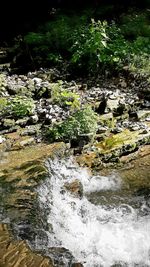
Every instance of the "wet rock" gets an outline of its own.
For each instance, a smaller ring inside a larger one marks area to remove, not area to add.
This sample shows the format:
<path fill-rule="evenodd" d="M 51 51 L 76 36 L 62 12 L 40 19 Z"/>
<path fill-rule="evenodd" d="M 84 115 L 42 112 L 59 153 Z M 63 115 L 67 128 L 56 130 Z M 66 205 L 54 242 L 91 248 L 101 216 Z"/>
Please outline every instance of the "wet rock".
<path fill-rule="evenodd" d="M 85 267 L 80 263 L 74 263 L 70 266 L 73 267 Z"/>
<path fill-rule="evenodd" d="M 64 188 L 76 197 L 81 197 L 79 198 L 83 197 L 83 186 L 81 182 L 77 179 L 75 179 L 75 180 L 69 183 L 65 183 Z"/>
<path fill-rule="evenodd" d="M 9 232 L 7 227 L 6 224 L 1 224 L 0 227 L 0 266 L 11 267 L 9 266 L 26 267 L 36 267 L 34 266 L 43 267 L 53 267 L 52 261 L 51 259 L 47 257 L 43 257 L 40 253 L 35 253 L 31 251 L 31 250 L 25 241 L 21 241 L 15 240 L 13 238 Z"/>
<path fill-rule="evenodd" d="M 73 262 L 73 257 L 70 251 L 67 249 L 63 247 L 52 247 L 48 249 L 48 252 L 51 258 L 53 258 L 55 266 L 71 266 L 72 260 Z"/>

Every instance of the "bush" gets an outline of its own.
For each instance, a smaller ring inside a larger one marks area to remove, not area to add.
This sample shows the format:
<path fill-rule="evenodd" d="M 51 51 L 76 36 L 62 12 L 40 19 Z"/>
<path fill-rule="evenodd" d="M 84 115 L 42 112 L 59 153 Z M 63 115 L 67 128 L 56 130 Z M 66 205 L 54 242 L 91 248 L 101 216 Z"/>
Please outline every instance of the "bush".
<path fill-rule="evenodd" d="M 95 69 L 99 67 L 99 63 L 103 61 L 103 57 L 104 51 L 107 46 L 108 37 L 106 33 L 107 23 L 108 22 L 100 22 L 102 21 L 95 22 L 93 18 L 90 25 L 87 27 L 81 27 L 80 30 L 76 30 L 73 35 L 74 43 L 71 48 L 72 54 L 72 62 L 75 63 L 81 64 L 88 65 L 88 66 L 90 70 L 94 68 Z"/>
<path fill-rule="evenodd" d="M 147 11 L 143 12 L 133 12 L 133 10 L 131 10 L 129 14 L 126 14 L 122 16 L 121 23 L 121 29 L 123 34 L 128 38 L 129 38 L 133 40 L 137 38 L 138 36 L 149 37 L 150 37 L 150 24 L 149 15 Z"/>
<path fill-rule="evenodd" d="M 149 78 L 150 76 L 150 55 L 146 53 L 141 53 L 138 55 L 133 55 L 133 59 L 132 60 L 129 64 L 129 70 L 133 73 L 142 75 L 144 77 L 145 75 L 145 78 Z"/>
<path fill-rule="evenodd" d="M 66 15 L 59 15 L 52 21 L 40 27 L 36 33 L 30 33 L 24 37 L 27 43 L 30 51 L 31 57 L 37 65 L 48 65 L 53 64 L 59 66 L 63 66 L 62 62 L 68 62 L 69 70 L 76 72 L 82 71 L 82 73 L 89 73 L 96 74 L 101 72 L 104 73 L 106 69 L 111 73 L 114 71 L 119 71 L 133 63 L 136 57 L 143 54 L 150 54 L 150 30 L 148 13 L 136 12 L 122 16 L 120 26 L 112 22 L 109 24 L 105 21 L 88 20 L 91 14 L 84 14 L 83 16 L 77 15 L 70 17 Z"/>
<path fill-rule="evenodd" d="M 48 137 L 53 141 L 59 140 L 68 141 L 73 139 L 77 139 L 80 135 L 86 134 L 90 134 L 92 139 L 95 135 L 97 130 L 97 116 L 93 110 L 92 111 L 91 107 L 85 107 L 85 108 L 78 111 L 72 116 L 70 117 L 59 125 L 54 126 L 53 128 L 49 129 L 48 133 Z"/>
<path fill-rule="evenodd" d="M 61 81 L 56 82 L 58 83 L 52 83 L 51 86 L 52 89 L 51 96 L 54 103 L 58 104 L 63 107 L 70 107 L 70 109 L 74 111 L 74 110 L 79 109 L 80 105 L 80 103 L 79 99 L 80 99 L 79 95 L 74 92 L 68 91 L 67 89 L 63 89 L 62 84 L 64 83 Z"/>
<path fill-rule="evenodd" d="M 0 115 L 4 115 L 8 116 L 12 115 L 16 117 L 23 117 L 27 115 L 31 115 L 35 107 L 34 100 L 26 97 L 17 96 L 12 98 L 7 99 L 3 98 L 0 99 L 0 104 L 2 104 L 1 107 L 0 111 Z"/>
<path fill-rule="evenodd" d="M 64 58 L 64 56 L 68 58 L 70 54 L 69 50 L 72 44 L 72 34 L 74 30 L 75 29 L 80 28 L 80 26 L 84 24 L 88 17 L 84 16 L 76 16 L 74 15 L 70 18 L 69 16 L 63 15 L 59 15 L 52 21 L 47 23 L 40 27 L 39 28 L 37 32 L 32 32 L 28 33 L 25 37 L 25 41 L 28 45 L 32 55 L 36 63 L 40 64 L 44 62 L 46 64 L 57 64 L 61 63 Z"/>

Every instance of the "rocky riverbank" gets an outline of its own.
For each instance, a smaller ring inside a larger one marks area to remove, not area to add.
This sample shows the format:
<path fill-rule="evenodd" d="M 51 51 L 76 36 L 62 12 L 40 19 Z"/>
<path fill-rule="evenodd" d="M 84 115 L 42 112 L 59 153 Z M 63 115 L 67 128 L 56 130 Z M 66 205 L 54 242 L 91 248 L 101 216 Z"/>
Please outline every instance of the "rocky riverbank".
<path fill-rule="evenodd" d="M 18 150 L 30 145 L 34 145 L 46 139 L 48 129 L 60 124 L 68 118 L 78 110 L 83 108 L 87 104 L 92 107 L 97 115 L 97 126 L 96 135 L 92 139 L 92 143 L 82 142 L 83 139 L 87 140 L 90 133 L 86 133 L 81 137 L 80 132 L 73 143 L 71 135 L 69 142 L 74 154 L 88 153 L 95 153 L 95 157 L 99 159 L 102 163 L 113 162 L 119 161 L 120 156 L 133 152 L 141 146 L 149 143 L 150 133 L 150 88 L 149 83 L 142 80 L 134 79 L 132 82 L 122 77 L 112 79 L 111 81 L 102 79 L 95 85 L 91 85 L 91 81 L 84 82 L 78 81 L 73 81 L 67 82 L 61 74 L 55 69 L 50 70 L 43 69 L 24 75 L 8 75 L 7 71 L 0 75 L 0 133 L 1 159 L 4 151 L 14 150 Z"/>
<path fill-rule="evenodd" d="M 1 220 L 4 224 L 0 228 L 2 235 L 2 242 L 6 245 L 0 252 L 3 256 L 0 264 L 7 266 L 45 266 L 53 266 L 51 261 L 43 256 L 31 252 L 27 244 L 22 241 L 14 241 L 5 224 L 9 225 L 14 236 L 20 240 L 27 240 L 32 247 L 36 249 L 36 238 L 45 248 L 47 245 L 47 240 L 44 231 L 47 231 L 47 226 L 43 219 L 45 215 L 44 216 L 37 202 L 37 193 L 35 189 L 47 177 L 47 170 L 44 163 L 46 158 L 52 158 L 66 155 L 74 155 L 78 163 L 82 166 L 88 166 L 94 171 L 101 171 L 101 173 L 107 174 L 117 167 L 123 168 L 124 164 L 128 168 L 122 172 L 125 178 L 130 176 L 127 169 L 131 169 L 132 174 L 133 158 L 142 162 L 146 161 L 149 169 L 150 116 L 150 90 L 149 84 L 142 80 L 135 79 L 131 82 L 123 77 L 106 80 L 102 78 L 96 81 L 67 81 L 67 76 L 63 76 L 56 70 L 41 69 L 35 72 L 31 72 L 25 75 L 9 74 L 3 71 L 0 75 L 0 165 L 1 169 L 0 173 L 1 195 Z M 66 121 L 80 110 L 82 111 L 87 104 L 90 106 L 96 116 L 96 131 L 94 135 L 90 131 L 90 126 L 91 119 L 86 118 L 86 124 L 88 131 L 82 134 L 79 132 L 75 138 L 71 136 L 65 141 L 61 136 L 58 140 L 50 138 L 47 133 L 52 129 Z M 60 248 L 49 248 L 49 252 L 48 256 L 52 256 L 56 261 L 56 267 L 64 264 L 62 258 L 67 258 L 72 266 L 83 266 L 76 262 L 72 255 L 67 249 L 59 247 Z M 74 197 L 83 198 L 83 189 L 81 181 L 75 177 L 72 183 L 65 183 L 62 192 L 69 191 Z M 20 250 L 18 257 L 12 257 L 12 251 Z M 136 189 L 140 189 L 141 185 L 139 182 Z M 137 180 L 135 176 L 132 180 Z"/>

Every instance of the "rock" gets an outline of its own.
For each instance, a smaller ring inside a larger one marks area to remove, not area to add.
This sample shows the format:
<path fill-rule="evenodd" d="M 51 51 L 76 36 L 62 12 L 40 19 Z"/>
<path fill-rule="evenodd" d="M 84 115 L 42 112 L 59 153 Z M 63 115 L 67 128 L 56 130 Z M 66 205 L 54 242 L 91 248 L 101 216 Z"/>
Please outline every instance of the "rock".
<path fill-rule="evenodd" d="M 75 180 L 69 183 L 68 182 L 64 184 L 64 188 L 76 197 L 81 197 L 79 198 L 83 197 L 83 186 L 81 182 L 77 179 L 75 179 Z"/>
<path fill-rule="evenodd" d="M 9 266 L 28 267 L 32 267 L 30 266 L 39 267 L 54 267 L 54 266 L 51 259 L 47 257 L 42 256 L 42 254 L 33 252 L 32 251 L 28 245 L 26 241 L 14 239 L 7 224 L 0 224 L 0 237 L 1 235 L 0 244 L 0 266 L 11 267 Z"/>
<path fill-rule="evenodd" d="M 31 138 L 28 138 L 22 141 L 20 141 L 19 145 L 21 146 L 19 147 L 24 147 L 35 143 L 35 139 L 33 137 L 29 137 Z"/>
<path fill-rule="evenodd" d="M 32 82 L 33 80 L 36 85 L 41 85 L 42 81 L 42 80 L 43 79 L 39 78 L 36 77 L 32 79 Z"/>
<path fill-rule="evenodd" d="M 110 111 L 114 111 L 112 110 L 117 109 L 119 103 L 119 99 L 115 99 L 115 100 L 108 99 L 107 103 L 107 107 Z"/>
<path fill-rule="evenodd" d="M 137 116 L 138 120 L 140 120 L 144 119 L 149 116 L 150 116 L 150 111 L 148 110 L 140 110 L 137 112 Z"/>
<path fill-rule="evenodd" d="M 104 126 L 98 126 L 97 133 L 97 134 L 101 134 L 106 132 L 109 128 L 106 126 L 102 127 Z"/>
<path fill-rule="evenodd" d="M 36 124 L 38 125 L 34 125 L 26 126 L 26 128 L 22 130 L 21 135 L 20 133 L 21 136 L 30 135 L 37 135 L 39 133 L 41 126 L 41 124 Z"/>
<path fill-rule="evenodd" d="M 117 107 L 113 112 L 113 114 L 116 118 L 116 116 L 120 116 L 124 114 L 126 111 L 127 113 L 127 107 L 125 103 L 119 102 Z"/>
<path fill-rule="evenodd" d="M 150 122 L 150 117 L 148 117 L 147 116 L 146 121 Z"/>
<path fill-rule="evenodd" d="M 35 144 L 35 139 L 32 137 L 28 137 L 25 139 L 21 138 L 13 142 L 13 143 L 10 150 L 14 151 L 15 150 L 19 150 L 27 146 L 29 146 Z"/>
<path fill-rule="evenodd" d="M 0 138 L 0 144 L 1 144 L 5 141 L 7 140 L 3 137 L 1 135 Z"/>
<path fill-rule="evenodd" d="M 80 263 L 74 263 L 70 266 L 73 267 L 85 267 Z"/>
<path fill-rule="evenodd" d="M 21 126 L 25 126 L 29 120 L 29 117 L 26 117 L 22 119 L 18 119 L 16 122 L 16 124 Z"/>
<path fill-rule="evenodd" d="M 4 127 L 6 128 L 10 128 L 14 126 L 15 126 L 15 120 L 13 119 L 4 119 L 3 124 Z"/>
<path fill-rule="evenodd" d="M 105 110 L 107 106 L 107 100 L 108 100 L 103 92 L 102 96 L 101 101 L 98 107 L 95 111 L 99 114 L 104 114 Z"/>
<path fill-rule="evenodd" d="M 36 114 L 30 117 L 30 119 L 31 123 L 35 123 L 33 124 L 37 123 L 39 119 L 37 114 Z"/>
<path fill-rule="evenodd" d="M 56 123 L 57 119 L 56 118 L 52 118 L 51 121 L 52 124 Z"/>
<path fill-rule="evenodd" d="M 123 128 L 121 127 L 116 127 L 112 129 L 111 132 L 116 134 L 117 133 L 121 133 L 123 130 Z"/>
<path fill-rule="evenodd" d="M 141 127 L 137 124 L 133 125 L 132 125 L 128 127 L 131 131 L 138 131 L 140 128 Z"/>

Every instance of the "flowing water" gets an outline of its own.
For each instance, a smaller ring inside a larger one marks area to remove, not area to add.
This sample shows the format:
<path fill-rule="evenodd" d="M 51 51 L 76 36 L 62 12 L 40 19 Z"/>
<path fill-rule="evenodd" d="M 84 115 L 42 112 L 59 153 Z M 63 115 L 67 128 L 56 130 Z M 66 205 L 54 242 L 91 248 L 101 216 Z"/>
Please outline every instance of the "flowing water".
<path fill-rule="evenodd" d="M 150 266 L 150 211 L 149 190 L 145 195 L 138 190 L 129 187 L 127 183 L 115 173 L 110 176 L 101 176 L 99 175 L 93 176 L 85 169 L 80 167 L 71 159 L 59 160 L 47 161 L 47 167 L 49 171 L 49 176 L 43 184 L 38 189 L 40 206 L 45 214 L 44 219 L 48 225 L 47 235 L 49 247 L 63 247 L 69 250 L 77 261 L 82 263 L 86 267 L 108 267 L 112 266 L 145 267 Z M 68 191 L 64 190 L 64 184 L 75 180 L 79 179 L 83 186 L 83 198 L 76 197 Z"/>

